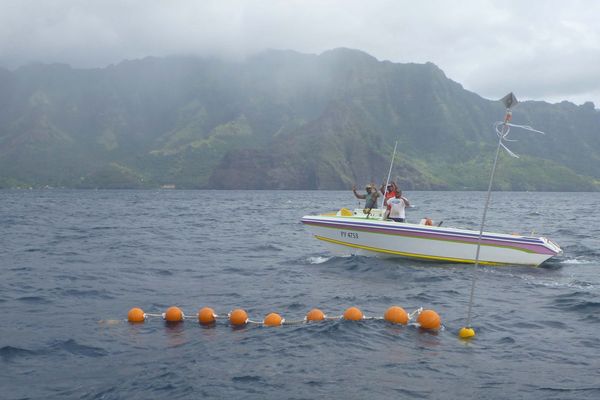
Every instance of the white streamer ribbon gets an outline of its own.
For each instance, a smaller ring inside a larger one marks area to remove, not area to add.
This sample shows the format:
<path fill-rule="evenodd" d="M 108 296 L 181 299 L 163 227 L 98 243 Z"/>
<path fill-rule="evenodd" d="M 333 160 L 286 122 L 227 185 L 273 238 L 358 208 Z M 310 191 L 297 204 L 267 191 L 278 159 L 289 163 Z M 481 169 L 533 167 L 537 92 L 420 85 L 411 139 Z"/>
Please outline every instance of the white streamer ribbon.
<path fill-rule="evenodd" d="M 516 142 L 517 140 L 512 139 L 508 139 L 508 135 L 511 127 L 523 129 L 532 132 L 541 134 L 545 134 L 544 132 L 535 129 L 530 126 L 526 125 L 521 125 L 509 123 L 510 122 L 497 121 L 494 125 L 495 130 L 500 140 L 500 144 L 507 152 L 511 156 L 515 158 L 520 158 L 517 154 L 510 150 L 505 144 L 505 142 Z"/>

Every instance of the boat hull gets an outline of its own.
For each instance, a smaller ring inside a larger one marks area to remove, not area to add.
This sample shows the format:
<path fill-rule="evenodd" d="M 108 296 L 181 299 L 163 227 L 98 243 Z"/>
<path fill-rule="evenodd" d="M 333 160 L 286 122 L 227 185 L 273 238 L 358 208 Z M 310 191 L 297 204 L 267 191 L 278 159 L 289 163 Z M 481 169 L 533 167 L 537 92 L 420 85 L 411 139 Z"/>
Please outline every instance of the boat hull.
<path fill-rule="evenodd" d="M 342 252 L 348 254 L 372 254 L 464 263 L 475 263 L 479 232 L 463 229 L 429 226 L 364 218 L 333 216 L 306 216 L 301 219 L 316 238 L 325 242 Z M 479 263 L 491 265 L 522 265 L 537 266 L 552 257 L 562 252 L 559 246 L 544 237 L 532 237 L 484 232 L 481 243 Z"/>

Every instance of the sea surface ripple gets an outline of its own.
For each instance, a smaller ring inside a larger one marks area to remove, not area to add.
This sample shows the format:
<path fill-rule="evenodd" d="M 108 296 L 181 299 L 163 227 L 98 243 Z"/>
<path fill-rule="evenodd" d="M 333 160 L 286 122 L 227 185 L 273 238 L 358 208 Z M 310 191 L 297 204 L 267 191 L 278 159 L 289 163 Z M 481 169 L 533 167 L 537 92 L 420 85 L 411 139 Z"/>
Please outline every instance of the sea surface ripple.
<path fill-rule="evenodd" d="M 600 218 L 598 193 L 493 193 L 485 230 L 548 236 L 562 246 L 565 254 L 539 267 L 482 267 L 478 268 L 472 321 L 478 336 L 467 344 L 457 339 L 457 331 L 465 324 L 473 266 L 354 256 L 332 256 L 300 223 L 301 216 L 357 205 L 350 191 L 138 191 L 0 190 L 0 315 L 0 386 L 2 399 L 174 399 L 203 398 L 282 399 L 340 398 L 347 399 L 446 399 L 451 398 L 514 399 L 600 399 L 600 340 Z M 224 321 L 205 329 L 192 318 L 170 327 L 157 317 L 137 326 L 124 322 L 128 309 L 137 305 L 150 313 L 160 313 L 174 304 L 192 316 L 201 306 L 211 306 L 220 316 L 239 306 L 247 310 L 251 319 L 257 320 L 274 311 L 291 320 L 301 319 L 308 310 L 317 306 L 331 316 L 341 315 L 347 307 L 358 306 L 368 316 L 381 316 L 390 305 L 400 305 L 410 311 L 422 307 L 434 309 L 441 315 L 445 329 L 434 333 L 374 320 L 355 322 L 333 321 L 268 328 L 250 325 L 242 329 L 231 329 Z M 450 226 L 478 229 L 485 194 L 480 192 L 405 192 L 415 207 L 408 211 L 409 222 L 428 217 Z"/>

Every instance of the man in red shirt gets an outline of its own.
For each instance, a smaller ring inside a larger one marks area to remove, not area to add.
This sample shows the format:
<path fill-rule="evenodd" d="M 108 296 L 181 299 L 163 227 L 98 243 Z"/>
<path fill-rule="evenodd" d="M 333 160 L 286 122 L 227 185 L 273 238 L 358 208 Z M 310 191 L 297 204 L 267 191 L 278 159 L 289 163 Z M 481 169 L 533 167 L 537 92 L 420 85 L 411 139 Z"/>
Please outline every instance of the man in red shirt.
<path fill-rule="evenodd" d="M 388 204 L 388 200 L 396 197 L 396 194 L 399 190 L 395 182 L 392 182 L 388 183 L 387 188 L 383 184 L 380 189 L 381 192 L 384 196 L 383 205 L 386 209 L 384 216 L 384 219 L 387 219 L 390 209 L 390 205 Z"/>

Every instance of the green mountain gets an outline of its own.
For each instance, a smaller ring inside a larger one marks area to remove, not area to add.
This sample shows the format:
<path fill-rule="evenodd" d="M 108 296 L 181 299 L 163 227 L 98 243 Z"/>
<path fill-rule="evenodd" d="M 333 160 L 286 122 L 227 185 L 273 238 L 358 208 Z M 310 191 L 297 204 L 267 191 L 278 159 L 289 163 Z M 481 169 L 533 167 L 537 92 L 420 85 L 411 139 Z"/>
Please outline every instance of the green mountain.
<path fill-rule="evenodd" d="M 486 189 L 497 140 L 491 124 L 504 116 L 501 102 L 487 100 L 462 88 L 433 64 L 402 64 L 380 61 L 357 50 L 337 49 L 316 56 L 287 51 L 269 51 L 240 62 L 186 57 L 152 58 L 126 62 L 100 69 L 73 69 L 65 65 L 31 65 L 12 71 L 0 69 L 0 187 L 31 186 L 52 186 L 90 188 L 138 188 L 174 185 L 180 188 L 340 189 L 374 180 L 380 182 L 386 176 L 395 140 L 399 146 L 393 175 L 405 189 Z M 557 104 L 527 101 L 516 106 L 512 121 L 546 131 L 544 136 L 518 131 L 512 132 L 511 148 L 522 157 L 518 159 L 502 156 L 495 185 L 501 190 L 600 190 L 600 113 L 591 102 L 580 106 L 565 102 Z"/>

